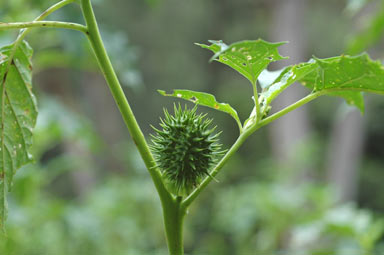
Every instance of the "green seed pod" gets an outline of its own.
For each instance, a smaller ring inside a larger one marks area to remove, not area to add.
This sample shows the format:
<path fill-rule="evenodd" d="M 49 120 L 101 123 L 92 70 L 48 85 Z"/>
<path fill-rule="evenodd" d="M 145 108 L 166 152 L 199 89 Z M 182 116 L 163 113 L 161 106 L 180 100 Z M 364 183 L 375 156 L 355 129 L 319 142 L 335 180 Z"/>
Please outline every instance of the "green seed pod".
<path fill-rule="evenodd" d="M 206 115 L 196 113 L 196 105 L 192 110 L 188 110 L 186 106 L 184 110 L 179 106 L 174 105 L 174 116 L 170 115 L 166 109 L 164 109 L 165 119 L 160 118 L 162 130 L 157 129 L 153 127 L 156 132 L 152 137 L 152 143 L 151 147 L 157 164 L 170 187 L 172 192 L 178 195 L 185 195 L 189 193 L 199 184 L 203 177 L 209 175 L 209 170 L 222 154 L 221 145 L 217 143 L 218 139 L 219 133 L 214 134 L 215 127 L 211 128 L 209 127 L 212 121 L 211 119 L 205 119 Z"/>

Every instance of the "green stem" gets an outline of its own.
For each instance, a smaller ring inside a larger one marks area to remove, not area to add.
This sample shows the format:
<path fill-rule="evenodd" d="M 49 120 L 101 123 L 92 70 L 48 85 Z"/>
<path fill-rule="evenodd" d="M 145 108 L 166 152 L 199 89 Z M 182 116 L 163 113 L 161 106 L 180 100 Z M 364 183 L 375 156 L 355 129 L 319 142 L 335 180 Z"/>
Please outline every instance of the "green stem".
<path fill-rule="evenodd" d="M 245 141 L 247 138 L 251 133 L 249 129 L 244 129 L 242 134 L 240 135 L 236 141 L 231 147 L 220 161 L 211 172 L 210 176 L 206 177 L 198 187 L 187 197 L 186 197 L 182 203 L 182 207 L 184 208 L 188 208 L 188 207 L 198 196 L 206 187 L 213 179 L 219 172 L 226 163 L 235 153 Z"/>
<path fill-rule="evenodd" d="M 270 123 L 288 113 L 302 106 L 319 97 L 328 93 L 329 93 L 333 92 L 328 90 L 323 90 L 318 92 L 312 93 L 303 98 L 296 102 L 290 105 L 276 113 L 260 121 L 255 127 L 251 127 L 250 130 L 252 133 L 261 127 L 266 125 Z"/>
<path fill-rule="evenodd" d="M 2 97 L 2 101 L 4 104 L 5 86 L 5 77 L 8 72 L 10 65 L 13 61 L 14 55 L 16 51 L 17 48 L 25 37 L 29 32 L 31 28 L 25 28 L 27 29 L 20 30 L 20 32 L 17 38 L 13 44 L 13 47 L 9 55 L 7 64 L 0 76 L 1 77 Z M 44 19 L 52 13 L 65 6 L 75 1 L 76 0 L 63 0 L 54 5 L 50 7 L 46 10 L 33 21 L 37 22 L 40 21 Z M 4 139 L 1 140 L 4 141 Z"/>
<path fill-rule="evenodd" d="M 290 112 L 302 106 L 319 97 L 323 95 L 329 94 L 333 92 L 348 91 L 366 92 L 378 94 L 384 94 L 384 92 L 369 89 L 353 88 L 333 88 L 311 93 L 305 97 L 289 106 L 270 116 L 255 123 L 255 124 L 243 129 L 244 132 L 240 135 L 236 141 L 229 150 L 215 167 L 210 174 L 213 177 L 207 176 L 202 182 L 182 203 L 182 207 L 187 208 L 198 196 L 213 179 L 219 172 L 225 164 L 240 147 L 250 135 L 260 128 L 272 122 Z"/>
<path fill-rule="evenodd" d="M 76 0 L 63 0 L 50 7 L 46 10 L 33 21 L 41 21 L 54 12 L 67 5 L 75 1 Z M 14 50 L 19 44 L 31 30 L 29 29 L 31 28 L 26 28 L 28 29 L 21 30 L 21 32 L 18 37 L 14 43 Z"/>
<path fill-rule="evenodd" d="M 150 174 L 159 195 L 162 205 L 164 217 L 165 229 L 167 237 L 168 247 L 171 255 L 179 255 L 183 254 L 182 230 L 185 211 L 180 206 L 180 199 L 175 197 L 168 192 L 162 180 L 161 174 L 158 169 L 152 154 L 149 149 L 148 145 L 142 132 L 137 122 L 120 84 L 106 51 L 100 34 L 90 0 L 81 0 L 81 6 L 88 30 L 88 38 L 107 83 L 118 107 L 134 142 L 135 143 L 144 162 Z"/>
<path fill-rule="evenodd" d="M 184 218 L 186 214 L 186 208 L 181 207 L 182 197 L 177 197 L 174 201 L 173 206 L 163 207 L 163 214 L 164 218 L 165 230 L 167 238 L 167 243 L 170 255 L 184 255 L 183 240 L 183 228 Z"/>
<path fill-rule="evenodd" d="M 182 202 L 182 207 L 186 208 L 191 204 L 213 179 L 212 177 L 215 177 L 223 167 L 228 160 L 230 159 L 250 135 L 263 126 L 264 126 L 299 107 L 309 102 L 322 95 L 332 92 L 333 91 L 323 91 L 312 93 L 304 98 L 274 114 L 269 117 L 264 119 L 249 127 L 243 130 L 244 131 L 238 138 L 221 160 L 215 167 L 210 174 L 211 176 L 206 177 L 198 187 Z"/>
<path fill-rule="evenodd" d="M 119 109 L 133 140 L 137 147 L 150 174 L 162 201 L 164 200 L 171 201 L 172 197 L 165 187 L 161 177 L 161 175 L 156 166 L 155 161 L 149 149 L 148 145 L 129 104 L 108 56 L 103 43 L 98 27 L 97 23 L 90 0 L 82 0 L 81 3 L 82 10 L 88 29 L 88 38 L 102 72 L 106 80 L 112 94 Z"/>
<path fill-rule="evenodd" d="M 56 28 L 60 28 L 76 30 L 86 33 L 88 29 L 84 26 L 80 24 L 67 22 L 51 21 L 33 21 L 31 22 L 25 22 L 5 23 L 0 23 L 0 30 L 14 29 L 16 28 L 21 29 L 26 28 L 45 27 Z"/>
<path fill-rule="evenodd" d="M 256 116 L 255 123 L 258 123 L 261 118 L 261 114 L 260 105 L 258 97 L 257 85 L 256 82 L 252 84 L 253 88 L 254 98 L 256 110 Z"/>
<path fill-rule="evenodd" d="M 257 127 L 251 127 L 251 132 L 253 132 L 257 130 L 257 129 L 270 123 L 288 113 L 300 107 L 321 96 L 329 94 L 333 92 L 348 92 L 346 91 L 364 92 L 376 94 L 384 95 L 384 92 L 375 90 L 358 88 L 329 88 L 331 89 L 327 89 L 316 92 L 310 94 L 298 101 L 289 106 L 274 114 L 260 121 Z"/>
<path fill-rule="evenodd" d="M 75 1 L 76 0 L 63 0 L 59 2 L 50 7 L 40 15 L 40 16 L 35 19 L 35 21 L 40 21 L 44 19 L 52 13 L 69 4 Z"/>

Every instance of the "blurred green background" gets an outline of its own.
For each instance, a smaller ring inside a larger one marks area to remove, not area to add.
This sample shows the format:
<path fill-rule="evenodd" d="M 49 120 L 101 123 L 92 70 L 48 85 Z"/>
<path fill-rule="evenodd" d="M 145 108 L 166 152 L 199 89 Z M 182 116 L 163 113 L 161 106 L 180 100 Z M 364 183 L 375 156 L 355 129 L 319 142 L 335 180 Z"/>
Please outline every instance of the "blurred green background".
<path fill-rule="evenodd" d="M 366 95 L 366 112 L 364 116 L 335 98 L 321 98 L 306 107 L 291 113 L 269 127 L 261 130 L 250 138 L 210 186 L 190 209 L 185 228 L 185 248 L 187 254 L 228 254 L 341 255 L 384 254 L 384 140 L 383 97 Z M 116 108 L 84 37 L 73 31 L 39 29 L 30 34 L 28 40 L 34 49 L 34 88 L 38 96 L 40 112 L 36 129 L 34 151 L 36 162 L 19 170 L 9 200 L 9 218 L 7 222 L 7 238 L 0 239 L 0 255 L 86 255 L 167 254 L 160 204 L 156 192 Z M 207 63 L 211 55 L 192 43 L 222 38 L 227 44 L 241 40 L 262 38 L 268 41 L 290 41 L 280 51 L 291 59 L 271 65 L 270 70 L 309 59 L 313 55 L 323 58 L 343 54 L 357 54 L 366 50 L 373 59 L 384 60 L 384 1 L 352 0 L 231 0 L 94 0 L 95 10 L 106 45 L 140 125 L 147 135 L 151 132 L 150 124 L 157 126 L 163 107 L 172 108 L 173 99 L 161 97 L 155 90 L 189 89 L 214 93 L 219 101 L 230 103 L 244 120 L 252 109 L 251 89 L 246 80 L 230 69 L 217 63 Z M 52 0 L 0 0 L 0 22 L 28 21 L 56 2 Z M 236 123 L 229 116 L 200 107 L 200 111 L 207 112 L 222 132 L 221 141 L 227 149 L 238 136 Z M 280 109 L 309 92 L 295 85 L 279 97 L 272 111 Z M 52 15 L 49 19 L 83 22 L 78 5 L 70 5 Z M 17 31 L 0 32 L 0 46 L 9 43 L 17 36 Z"/>

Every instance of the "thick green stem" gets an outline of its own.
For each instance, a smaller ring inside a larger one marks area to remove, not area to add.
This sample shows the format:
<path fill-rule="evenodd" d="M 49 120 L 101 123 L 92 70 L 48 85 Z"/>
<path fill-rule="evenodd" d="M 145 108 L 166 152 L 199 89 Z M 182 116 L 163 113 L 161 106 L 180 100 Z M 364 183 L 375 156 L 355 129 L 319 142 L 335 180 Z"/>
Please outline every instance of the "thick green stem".
<path fill-rule="evenodd" d="M 170 255 L 184 255 L 183 240 L 183 228 L 184 218 L 186 214 L 186 208 L 181 206 L 182 198 L 178 196 L 171 205 L 163 208 L 164 222 L 165 226 L 165 230 L 167 238 L 167 243 Z"/>

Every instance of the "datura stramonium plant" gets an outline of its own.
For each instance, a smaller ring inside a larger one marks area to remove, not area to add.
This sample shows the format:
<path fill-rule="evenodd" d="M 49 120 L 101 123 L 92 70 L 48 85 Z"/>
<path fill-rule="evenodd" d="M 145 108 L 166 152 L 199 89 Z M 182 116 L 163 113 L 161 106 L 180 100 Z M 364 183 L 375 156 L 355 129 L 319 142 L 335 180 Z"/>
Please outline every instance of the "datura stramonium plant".
<path fill-rule="evenodd" d="M 152 143 L 151 148 L 154 154 L 155 160 L 163 175 L 171 191 L 177 195 L 186 195 L 192 191 L 209 172 L 211 168 L 223 154 L 221 146 L 218 142 L 218 137 L 220 133 L 214 133 L 216 127 L 209 127 L 213 119 L 207 119 L 205 114 L 196 114 L 196 106 L 191 110 L 174 105 L 174 115 L 172 115 L 164 108 L 165 119 L 160 118 L 161 122 L 160 124 L 162 131 L 153 127 L 156 133 L 152 137 Z"/>

